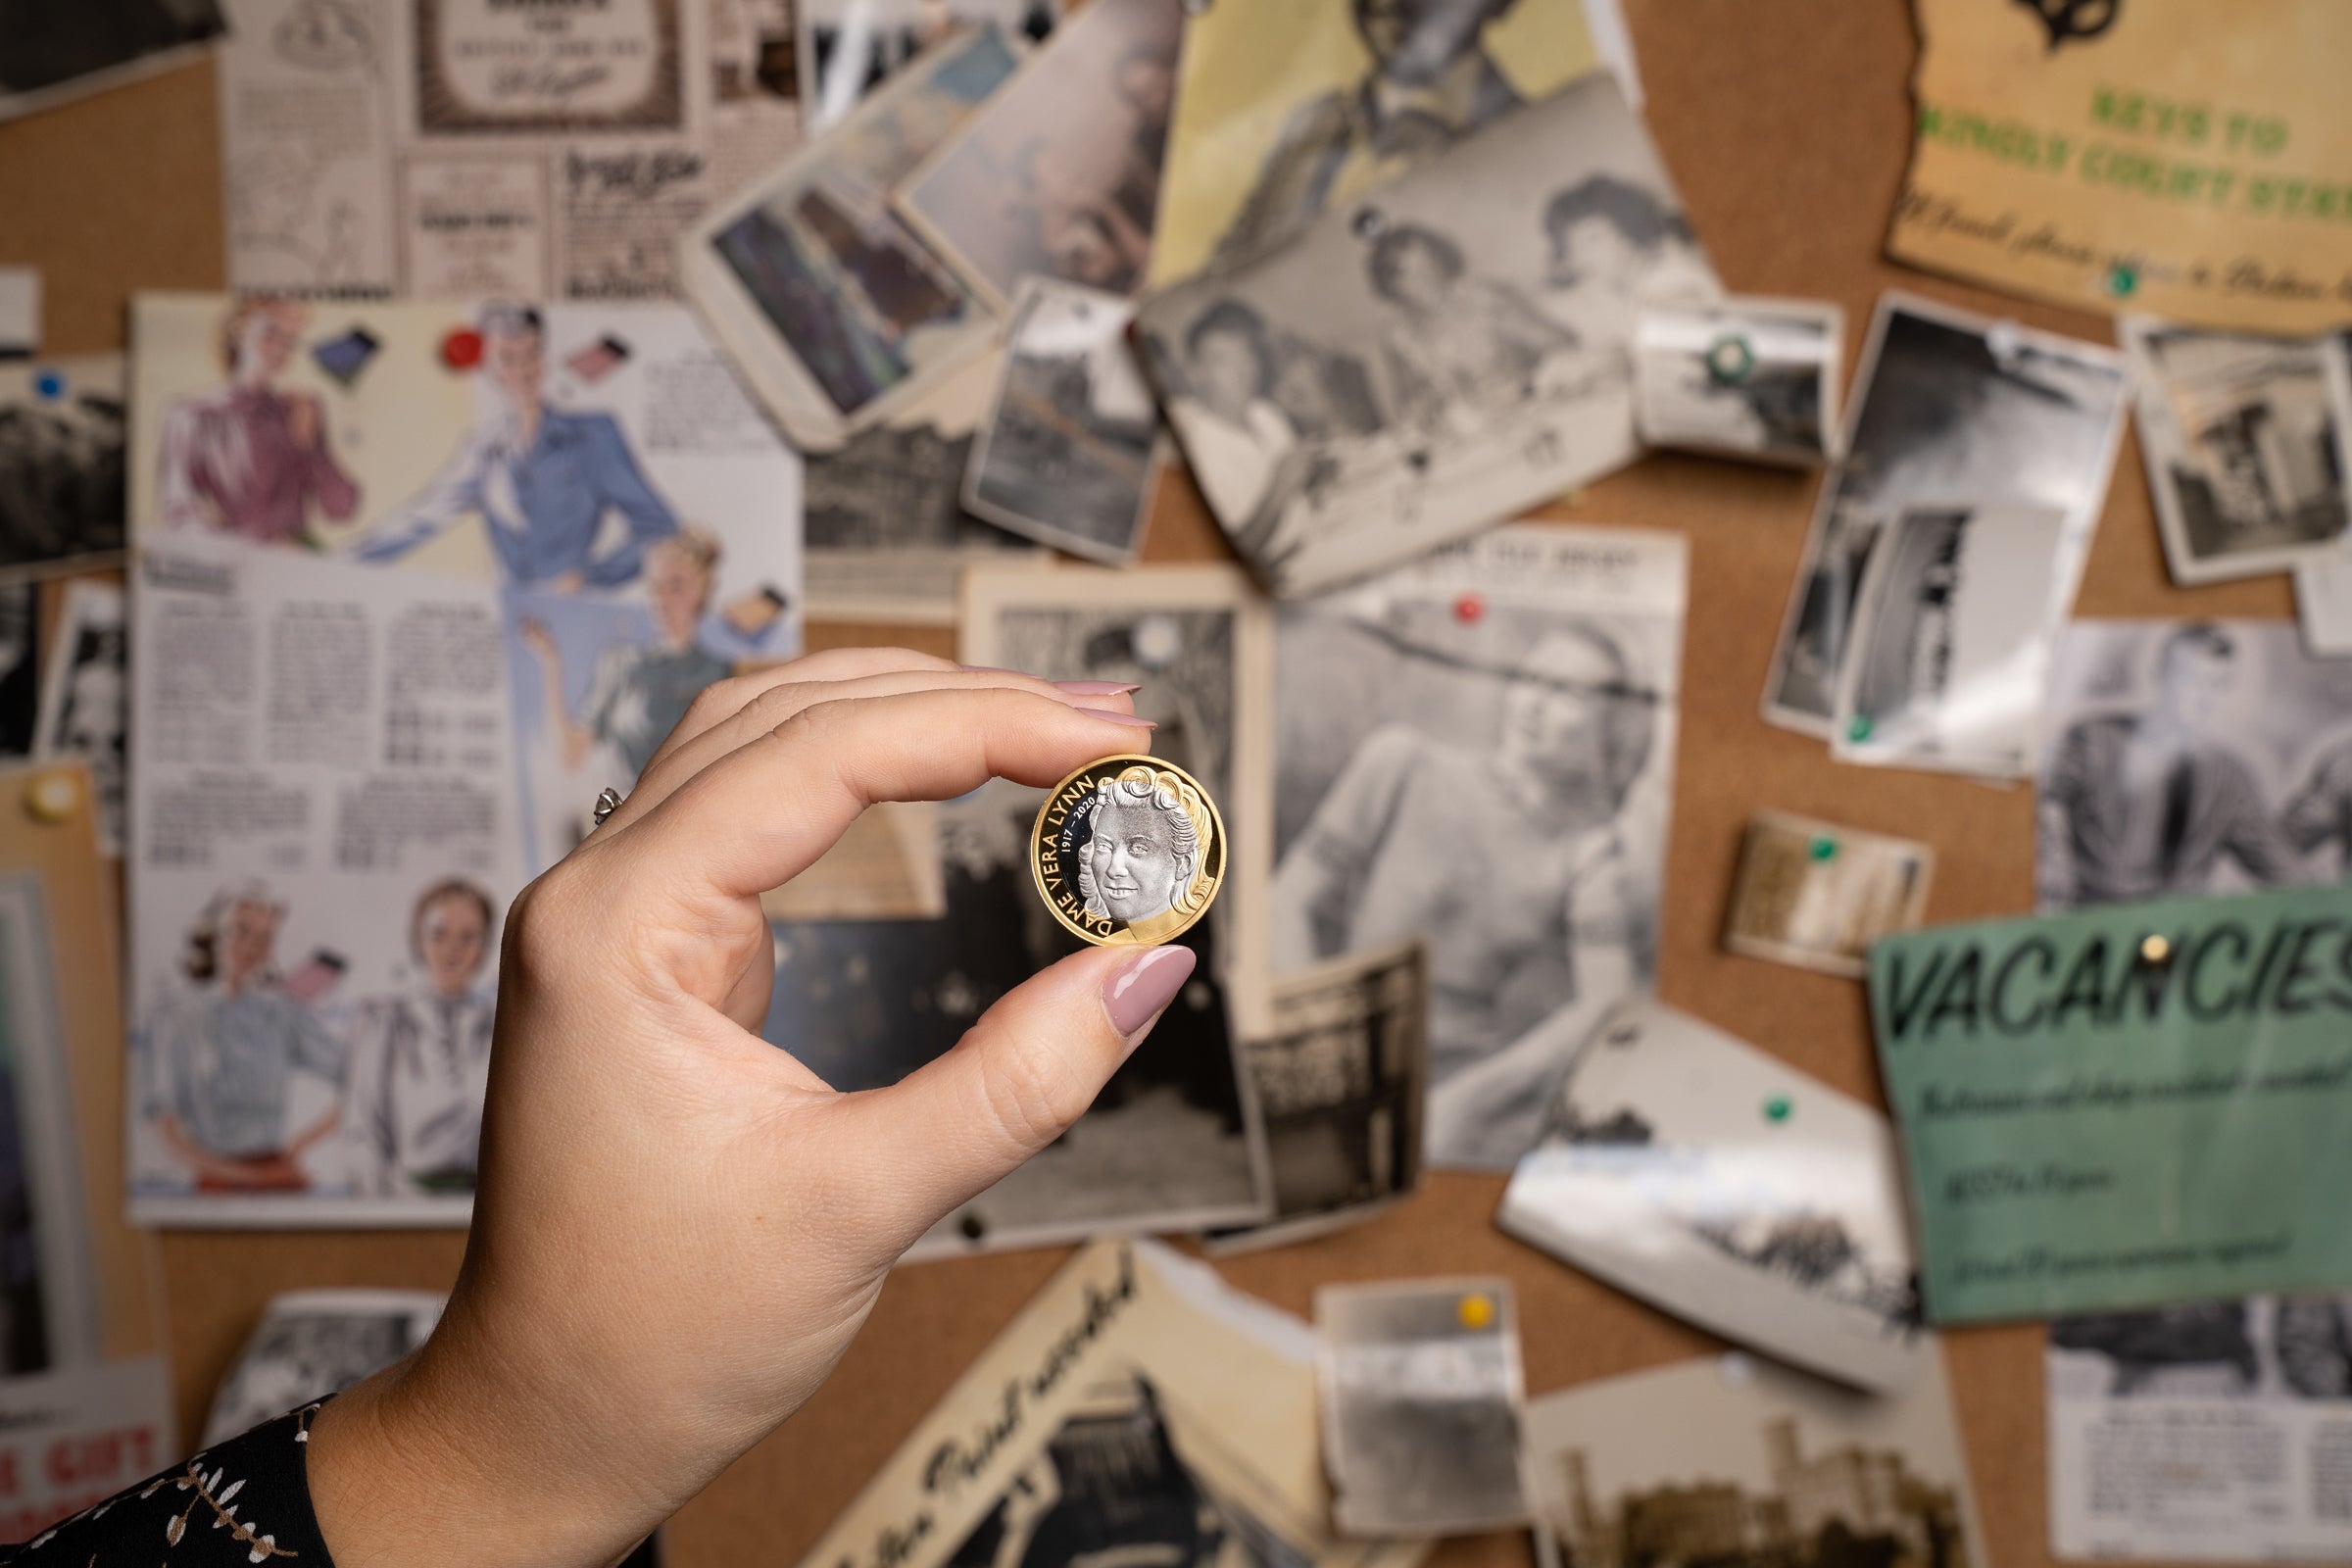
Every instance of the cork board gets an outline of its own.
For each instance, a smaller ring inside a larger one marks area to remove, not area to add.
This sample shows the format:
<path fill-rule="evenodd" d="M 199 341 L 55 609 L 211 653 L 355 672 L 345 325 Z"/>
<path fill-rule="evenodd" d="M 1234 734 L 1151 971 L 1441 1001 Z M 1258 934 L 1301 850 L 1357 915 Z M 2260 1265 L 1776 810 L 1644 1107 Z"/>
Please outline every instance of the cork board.
<path fill-rule="evenodd" d="M 1821 745 L 1761 724 L 1755 709 L 1813 500 L 1811 476 L 1658 456 L 1550 510 L 1565 519 L 1685 530 L 1692 545 L 1681 756 L 1669 858 L 1660 981 L 1664 997 L 1849 1092 L 1879 1098 L 1860 990 L 1854 984 L 1723 954 L 1716 941 L 1741 827 L 1767 806 L 1931 840 L 1940 853 L 1930 917 L 1937 922 L 2022 912 L 2032 904 L 2032 793 L 1964 779 L 1833 766 Z M 1845 306 L 1857 341 L 1878 292 L 1894 285 L 2104 343 L 2106 319 L 2007 298 L 1887 265 L 1880 244 L 1907 155 L 1913 36 L 1902 1 L 1626 0 L 1655 135 L 1726 284 L 1738 292 L 1831 297 Z M 47 270 L 52 351 L 101 350 L 119 343 L 131 288 L 217 288 L 222 283 L 213 75 L 202 66 L 0 128 L 0 260 Z M 680 1567 L 797 1560 L 963 1367 L 1062 1260 L 1052 1251 L 928 1264 L 898 1273 L 837 1375 L 808 1406 L 675 1519 L 668 1542 Z M 1318 1282 L 1446 1273 L 1503 1273 L 1516 1283 L 1534 1392 L 1708 1351 L 1715 1343 L 1499 1235 L 1490 1223 L 1501 1179 L 1450 1175 L 1371 1225 L 1315 1244 L 1229 1261 L 1233 1282 L 1302 1314 Z M 331 1284 L 445 1289 L 462 1255 L 458 1235 L 179 1235 L 162 1241 L 181 1418 L 191 1434 L 213 1386 L 271 1292 Z M 2047 1562 L 2039 1329 L 2008 1326 L 1952 1333 L 1946 1346 L 1992 1562 L 2011 1568 Z M 2127 439 L 2077 611 L 2083 615 L 2288 615 L 2283 578 L 2183 592 L 2167 583 L 2138 453 Z M 1165 481 L 1147 558 L 1211 560 L 1224 553 L 1187 480 Z M 1526 1562 L 1524 1536 L 1489 1536 L 1447 1544 L 1435 1560 L 1445 1568 Z M 890 640 L 949 653 L 949 633 L 815 627 L 814 644 Z"/>

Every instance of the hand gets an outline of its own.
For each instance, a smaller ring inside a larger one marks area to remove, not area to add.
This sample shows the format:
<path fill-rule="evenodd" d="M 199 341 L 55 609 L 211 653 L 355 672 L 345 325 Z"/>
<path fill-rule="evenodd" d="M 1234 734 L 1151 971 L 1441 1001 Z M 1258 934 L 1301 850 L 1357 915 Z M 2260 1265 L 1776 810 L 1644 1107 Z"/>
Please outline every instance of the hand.
<path fill-rule="evenodd" d="M 818 859 L 869 803 L 956 798 L 997 775 L 1039 787 L 1147 739 L 1122 695 L 958 667 L 899 650 L 843 650 L 717 684 L 703 694 L 610 820 L 519 897 L 507 921 L 478 1195 L 464 1267 L 442 1324 L 416 1356 L 328 1404 L 315 1426 L 308 1463 L 322 1531 L 340 1568 L 446 1562 L 450 1521 L 462 1521 L 471 1568 L 609 1565 L 792 1412 L 823 1380 L 862 1322 L 890 1266 L 927 1229 L 1058 1137 L 1086 1108 L 1192 971 L 1189 949 L 1088 949 L 1008 993 L 952 1052 L 887 1089 L 841 1096 L 757 1034 L 772 986 L 772 940 L 758 900 Z"/>

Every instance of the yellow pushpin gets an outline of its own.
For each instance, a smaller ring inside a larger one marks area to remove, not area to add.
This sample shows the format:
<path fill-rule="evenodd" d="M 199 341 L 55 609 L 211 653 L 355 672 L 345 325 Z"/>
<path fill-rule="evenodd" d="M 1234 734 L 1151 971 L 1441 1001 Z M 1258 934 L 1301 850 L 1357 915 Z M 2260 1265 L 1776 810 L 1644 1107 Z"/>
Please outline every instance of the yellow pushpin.
<path fill-rule="evenodd" d="M 2141 962 L 2152 967 L 2161 966 L 2170 961 L 2173 952 L 2172 945 L 2167 937 L 2161 934 L 2149 934 L 2143 938 L 2138 948 L 2138 955 Z"/>
<path fill-rule="evenodd" d="M 1495 1313 L 1494 1304 L 1491 1297 L 1483 1294 L 1470 1294 L 1461 1298 L 1457 1305 L 1457 1316 L 1463 1327 L 1474 1331 L 1486 1329 L 1493 1324 Z"/>
<path fill-rule="evenodd" d="M 24 803 L 26 809 L 37 820 L 55 825 L 70 820 L 79 809 L 82 798 L 81 786 L 74 774 L 63 769 L 41 773 L 27 785 Z"/>

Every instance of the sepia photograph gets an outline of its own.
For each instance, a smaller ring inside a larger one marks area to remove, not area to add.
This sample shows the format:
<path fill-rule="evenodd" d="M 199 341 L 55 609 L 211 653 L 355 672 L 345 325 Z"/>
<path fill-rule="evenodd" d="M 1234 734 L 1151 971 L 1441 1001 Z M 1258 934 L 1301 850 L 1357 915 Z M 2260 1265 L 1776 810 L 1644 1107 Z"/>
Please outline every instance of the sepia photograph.
<path fill-rule="evenodd" d="M 1635 332 L 1633 354 L 1637 429 L 1644 445 L 1803 467 L 1817 467 L 1838 456 L 1838 383 L 1843 371 L 1843 312 L 1833 304 L 1741 298 L 1715 305 L 1648 306 L 1642 311 Z"/>
<path fill-rule="evenodd" d="M 1698 1019 L 1654 1002 L 1634 1000 L 1601 1020 L 1553 1101 L 1543 1141 L 1519 1164 L 1495 1216 L 1500 1229 L 1708 1330 L 1837 1381 L 1883 1393 L 1901 1390 L 1917 1377 L 1922 1330 L 1908 1222 L 1892 1130 L 1884 1114 Z"/>
<path fill-rule="evenodd" d="M 40 574 L 114 562 L 124 548 L 126 531 L 124 361 L 119 356 L 96 356 L 26 365 L 0 365 L 0 576 Z"/>
<path fill-rule="evenodd" d="M 2143 318 L 2124 318 L 2119 330 L 2132 367 L 2140 440 L 2171 575 L 2179 584 L 2194 585 L 2278 571 L 2338 550 L 2352 517 L 2345 473 L 2352 435 L 2352 377 L 2347 377 L 2344 343 L 2337 337 L 2281 340 L 2180 327 Z"/>
<path fill-rule="evenodd" d="M 1940 1348 L 1930 1343 L 1919 1383 L 1900 1396 L 1862 1396 L 1739 1353 L 1696 1359 L 1582 1385 L 1530 1401 L 1527 1410 L 1529 1468 L 1538 1509 L 1537 1557 L 1540 1568 L 1639 1568 L 1672 1561 L 1725 1568 L 1984 1568 L 1985 1548 Z"/>
<path fill-rule="evenodd" d="M 1183 0 L 1095 0 L 1054 31 L 1011 80 L 898 187 L 897 210 L 959 268 L 964 278 L 999 307 L 1010 302 L 1023 276 L 1044 276 L 1127 296 L 1141 287 L 1149 262 L 1184 12 Z"/>
<path fill-rule="evenodd" d="M 436 1293 L 329 1289 L 283 1293 L 273 1298 L 217 1391 L 200 1441 L 213 1446 L 294 1407 L 334 1395 L 397 1361 L 421 1345 L 439 1319 L 446 1298 Z"/>
<path fill-rule="evenodd" d="M 965 510 L 1025 537 L 1108 565 L 1126 565 L 1140 553 L 1155 487 L 1159 426 L 1157 409 L 1127 339 L 1133 308 L 1117 295 L 1033 277 L 1015 301 L 994 405 L 973 445 L 962 494 Z"/>
<path fill-rule="evenodd" d="M 1578 6 L 1496 0 L 1294 0 L 1278 6 L 1210 0 L 1190 4 L 1152 274 L 1158 287 L 1249 260 L 1293 238 L 1329 207 L 1354 199 L 1388 174 L 1428 160 L 1592 69 L 1597 53 Z"/>
<path fill-rule="evenodd" d="M 786 4 L 797 26 L 800 96 L 811 133 L 830 128 L 894 74 L 961 28 L 992 24 L 1008 36 L 1032 47 L 1050 35 L 1062 11 L 1062 0 L 776 0 L 780 7 Z"/>
<path fill-rule="evenodd" d="M 996 313 L 889 207 L 890 193 L 1012 75 L 1020 61 L 1009 38 L 992 25 L 957 35 L 912 64 L 825 135 L 714 213 L 680 241 L 680 281 L 747 380 L 796 446 L 810 452 L 837 450 L 848 437 L 910 403 L 930 379 L 984 349 L 999 324 Z"/>
<path fill-rule="evenodd" d="M 1601 1012 L 1650 982 L 1675 751 L 1685 573 L 1683 541 L 1669 534 L 1523 524 L 1496 530 L 1359 588 L 1284 608 L 1278 627 L 1272 957 L 1278 976 L 1420 936 L 1429 944 L 1431 1083 L 1425 1155 L 1438 1167 L 1506 1170 L 1533 1145 L 1559 1075 Z"/>
<path fill-rule="evenodd" d="M 1274 1218 L 1262 1225 L 1214 1234 L 1206 1245 L 1214 1256 L 1306 1241 L 1368 1219 L 1420 1185 L 1423 1102 L 1428 1079 L 1428 990 L 1426 949 L 1418 940 L 1386 952 L 1346 958 L 1278 982 L 1268 1005 L 1272 1028 L 1245 1040 L 1245 1056 L 1266 1125 Z"/>
<path fill-rule="evenodd" d="M 1637 456 L 1630 347 L 1638 302 L 1715 298 L 1720 290 L 1647 133 L 1607 74 L 1592 74 L 1317 222 L 1278 254 L 1156 293 L 1139 310 L 1138 342 L 1193 472 L 1234 550 L 1278 598 L 1309 595 L 1419 556 L 1628 464 Z"/>
<path fill-rule="evenodd" d="M 1767 721 L 1827 739 L 1833 734 L 1862 581 L 1883 526 L 1908 507 L 1921 505 L 2030 506 L 2056 509 L 2066 520 L 2049 594 L 2061 613 L 2071 605 L 2105 496 L 2122 429 L 2126 384 L 2122 359 L 2110 349 L 1981 318 L 1913 296 L 1892 292 L 1882 296 L 1858 370 L 1843 456 L 1823 484 L 1766 686 L 1762 710 Z"/>
<path fill-rule="evenodd" d="M 1319 1287 L 1314 1295 L 1325 1464 L 1334 1485 L 1334 1520 L 1348 1533 L 1427 1536 L 1474 1533 L 1522 1525 L 1530 1514 L 1521 1472 L 1520 1425 L 1524 1395 L 1517 1317 L 1510 1283 L 1498 1277 Z"/>
<path fill-rule="evenodd" d="M 2313 659 L 2285 621 L 2074 621 L 2060 635 L 2051 672 L 2037 793 L 2036 883 L 2039 908 L 2046 911 L 2175 895 L 2241 893 L 2267 887 L 2341 880 L 2352 873 L 2352 661 Z"/>
<path fill-rule="evenodd" d="M 1762 811 L 1749 821 L 1725 918 L 1724 947 L 1735 953 L 1857 979 L 1867 974 L 1867 949 L 1880 937 L 1921 926 L 1936 855 L 1929 845 L 1778 811 Z"/>
<path fill-rule="evenodd" d="M 2053 595 L 2067 535 L 2064 514 L 2046 507 L 1979 505 L 1906 508 L 1885 523 L 1860 583 L 1833 729 L 1832 754 L 1838 760 L 2016 779 L 2031 774 L 2051 649 L 2067 610 Z"/>
<path fill-rule="evenodd" d="M 67 584 L 47 657 L 31 755 L 38 760 L 78 759 L 88 767 L 96 800 L 100 851 L 111 858 L 122 855 L 127 823 L 127 630 L 123 590 L 103 580 L 76 579 Z"/>

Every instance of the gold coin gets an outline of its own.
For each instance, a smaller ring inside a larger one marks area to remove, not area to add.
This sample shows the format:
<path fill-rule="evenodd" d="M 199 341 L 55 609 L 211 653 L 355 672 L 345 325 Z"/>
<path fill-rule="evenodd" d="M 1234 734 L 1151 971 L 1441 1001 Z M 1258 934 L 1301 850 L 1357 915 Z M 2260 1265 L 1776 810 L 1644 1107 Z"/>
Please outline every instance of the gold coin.
<path fill-rule="evenodd" d="M 1059 924 L 1094 945 L 1155 945 L 1172 940 L 1202 918 L 1223 883 L 1227 857 L 1226 832 L 1217 808 L 1200 784 L 1182 769 L 1145 755 L 1121 755 L 1092 762 L 1065 777 L 1049 795 L 1032 829 L 1031 861 L 1036 888 Z"/>

